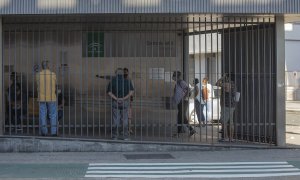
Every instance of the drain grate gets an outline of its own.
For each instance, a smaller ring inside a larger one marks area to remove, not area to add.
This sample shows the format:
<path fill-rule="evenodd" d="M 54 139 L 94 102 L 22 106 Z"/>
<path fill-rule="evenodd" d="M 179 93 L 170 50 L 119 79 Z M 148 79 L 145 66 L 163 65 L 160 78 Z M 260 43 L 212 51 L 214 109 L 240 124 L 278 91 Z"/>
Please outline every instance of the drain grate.
<path fill-rule="evenodd" d="M 168 154 L 124 154 L 125 158 L 129 160 L 144 159 L 175 159 L 172 155 Z"/>

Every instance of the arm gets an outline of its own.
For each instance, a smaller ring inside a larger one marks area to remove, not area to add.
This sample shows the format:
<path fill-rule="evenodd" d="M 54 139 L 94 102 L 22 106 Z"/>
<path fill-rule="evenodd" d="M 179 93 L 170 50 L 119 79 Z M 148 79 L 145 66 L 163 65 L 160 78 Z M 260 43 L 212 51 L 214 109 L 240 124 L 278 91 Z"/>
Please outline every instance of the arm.
<path fill-rule="evenodd" d="M 195 88 L 195 97 L 197 97 L 199 93 L 199 88 L 196 84 L 194 90 Z"/>
<path fill-rule="evenodd" d="M 216 86 L 217 86 L 221 87 L 223 83 L 223 78 L 221 78 L 216 82 Z"/>
<path fill-rule="evenodd" d="M 119 99 L 123 100 L 126 100 L 132 96 L 134 92 L 134 91 L 131 90 L 129 93 L 129 94 L 122 98 Z"/>
<path fill-rule="evenodd" d="M 118 99 L 112 92 L 112 87 L 111 83 L 113 82 L 110 82 L 107 87 L 107 92 L 110 97 L 115 100 L 119 100 Z"/>
<path fill-rule="evenodd" d="M 108 92 L 108 95 L 113 99 L 117 101 L 118 99 L 112 92 Z"/>
<path fill-rule="evenodd" d="M 124 97 L 119 99 L 122 100 L 126 100 L 132 96 L 134 92 L 133 84 L 132 83 L 130 79 L 129 84 L 129 93 Z"/>

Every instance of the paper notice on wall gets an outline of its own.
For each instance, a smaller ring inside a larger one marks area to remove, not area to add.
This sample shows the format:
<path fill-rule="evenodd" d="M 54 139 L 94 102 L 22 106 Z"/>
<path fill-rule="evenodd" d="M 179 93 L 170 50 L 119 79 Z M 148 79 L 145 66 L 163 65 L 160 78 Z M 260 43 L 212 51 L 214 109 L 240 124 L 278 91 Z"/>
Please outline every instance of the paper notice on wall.
<path fill-rule="evenodd" d="M 164 68 L 149 68 L 149 79 L 156 80 L 164 80 L 165 78 Z"/>
<path fill-rule="evenodd" d="M 165 72 L 165 82 L 172 82 L 172 72 Z"/>

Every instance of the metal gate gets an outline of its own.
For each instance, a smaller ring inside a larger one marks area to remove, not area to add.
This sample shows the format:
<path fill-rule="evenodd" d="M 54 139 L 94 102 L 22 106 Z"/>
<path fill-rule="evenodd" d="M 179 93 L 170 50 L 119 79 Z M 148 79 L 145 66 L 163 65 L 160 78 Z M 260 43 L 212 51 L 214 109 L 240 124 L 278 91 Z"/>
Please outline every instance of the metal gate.
<path fill-rule="evenodd" d="M 108 85 L 116 76 L 115 72 L 117 68 L 128 69 L 129 78 L 133 85 L 134 93 L 130 100 L 129 109 L 129 139 L 139 141 L 154 141 L 215 144 L 216 143 L 242 143 L 253 142 L 274 144 L 276 139 L 275 128 L 275 104 L 276 100 L 274 43 L 275 43 L 274 16 L 255 16 L 189 15 L 99 15 L 95 16 L 28 16 L 3 18 L 3 86 L 4 101 L 2 106 L 5 117 L 4 129 L 6 135 L 24 135 L 37 136 L 41 134 L 40 111 L 41 102 L 38 98 L 40 92 L 37 87 L 41 85 L 37 78 L 42 70 L 42 64 L 47 61 L 51 72 L 56 76 L 55 93 L 55 103 L 58 108 L 56 119 L 59 137 L 79 137 L 108 139 L 112 138 L 113 122 L 112 100 L 108 94 Z M 176 107 L 173 96 L 177 78 L 182 78 L 189 86 L 185 102 Z M 195 78 L 200 82 L 200 105 L 195 100 Z M 184 109 L 188 109 L 180 115 L 187 120 L 178 122 L 178 108 Z M 182 76 L 173 77 L 174 71 L 180 71 Z M 198 118 L 197 111 L 200 107 L 199 113 L 203 112 L 204 118 Z M 230 91 L 228 96 L 227 83 L 237 94 Z M 224 75 L 232 81 L 225 82 Z M 223 83 L 215 84 L 223 77 Z M 229 110 L 234 110 L 231 118 Z M 178 133 L 178 127 L 184 130 Z M 46 121 L 52 120 L 48 115 Z M 209 82 L 206 86 L 203 79 Z M 240 94 L 239 100 L 234 99 Z M 49 121 L 47 125 L 50 133 Z"/>

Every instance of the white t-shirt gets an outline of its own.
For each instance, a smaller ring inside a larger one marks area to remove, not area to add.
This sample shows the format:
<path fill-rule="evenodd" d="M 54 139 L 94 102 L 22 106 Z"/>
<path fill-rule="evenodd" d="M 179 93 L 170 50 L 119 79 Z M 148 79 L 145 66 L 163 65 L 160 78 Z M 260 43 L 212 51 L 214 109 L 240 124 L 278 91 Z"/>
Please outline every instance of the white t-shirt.
<path fill-rule="evenodd" d="M 211 84 L 207 83 L 206 87 L 207 85 L 208 94 L 208 98 L 207 101 L 211 101 L 214 96 L 214 93 L 213 88 Z M 204 88 L 205 86 L 204 84 L 202 88 Z"/>

